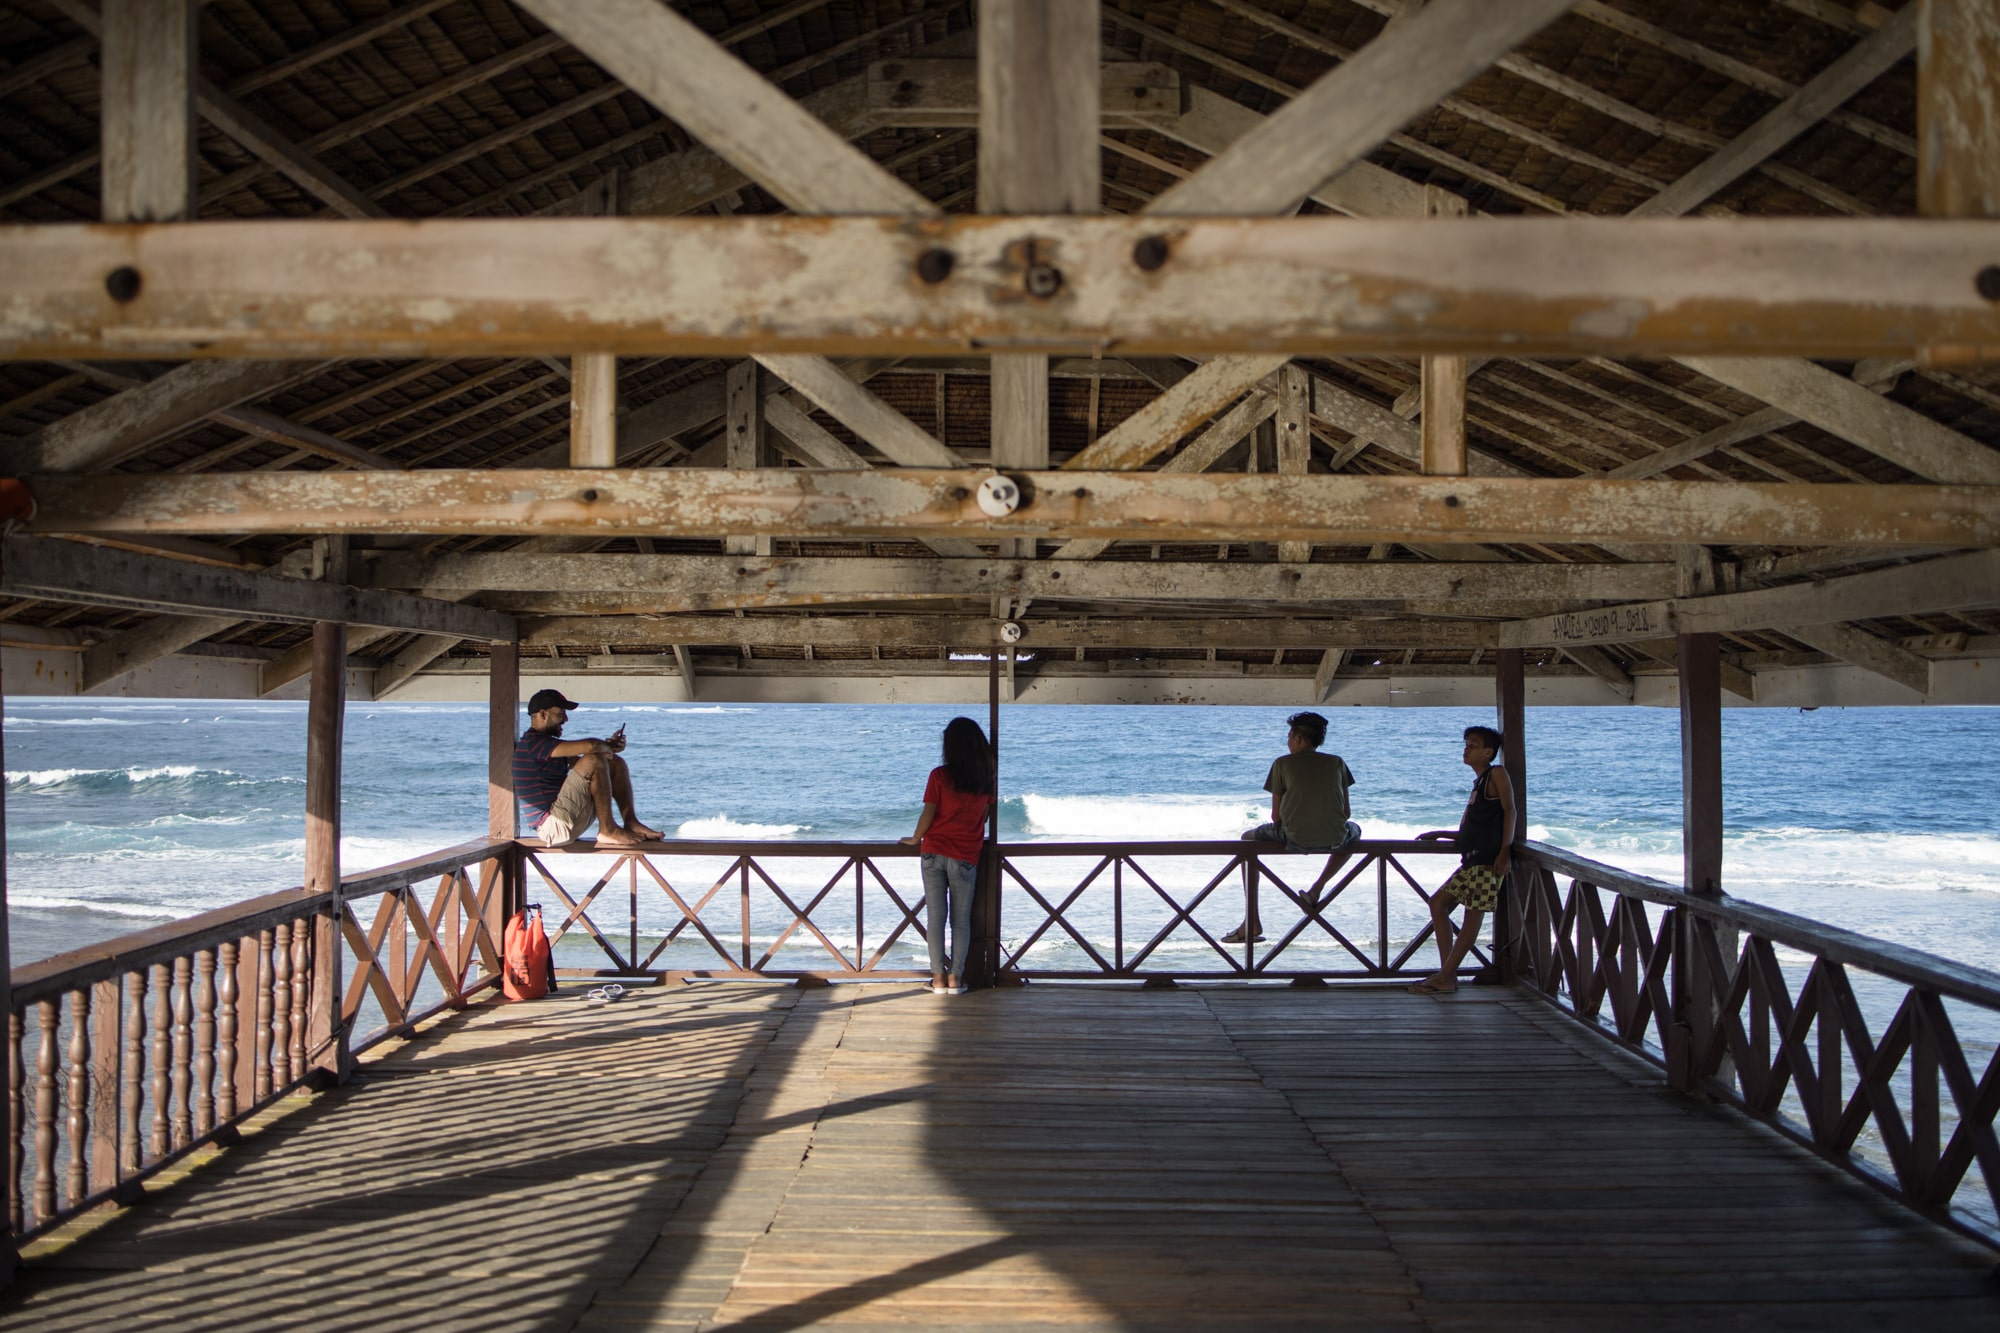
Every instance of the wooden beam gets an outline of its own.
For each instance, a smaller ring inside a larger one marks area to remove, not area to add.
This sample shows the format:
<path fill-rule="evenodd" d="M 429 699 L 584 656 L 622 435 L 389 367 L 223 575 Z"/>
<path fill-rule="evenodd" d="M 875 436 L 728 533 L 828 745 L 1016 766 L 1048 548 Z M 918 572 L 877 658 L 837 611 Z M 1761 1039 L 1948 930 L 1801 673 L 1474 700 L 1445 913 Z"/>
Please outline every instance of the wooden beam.
<path fill-rule="evenodd" d="M 1314 675 L 1313 699 L 1316 704 L 1324 704 L 1330 699 L 1340 668 L 1346 660 L 1347 652 L 1346 648 L 1327 648 L 1323 653 Z M 1384 644 L 1391 647 L 1396 645 Z"/>
<path fill-rule="evenodd" d="M 1894 643 L 1847 624 L 1830 623 L 1816 625 L 1779 627 L 1782 633 L 1822 652 L 1885 678 L 1923 695 L 1931 693 L 1931 662 Z"/>
<path fill-rule="evenodd" d="M 981 214 L 1094 214 L 1099 210 L 1100 39 L 1099 0 L 987 0 L 978 7 L 979 122 L 976 209 Z M 1042 471 L 1049 465 L 1048 358 L 1041 354 L 993 356 L 990 382 L 991 460 L 996 469 Z M 1000 554 L 1032 557 L 1036 547 L 1031 540 L 1006 543 Z M 1031 253 L 1028 263 L 1048 262 Z"/>
<path fill-rule="evenodd" d="M 755 360 L 895 462 L 907 467 L 949 468 L 966 466 L 963 459 L 876 395 L 841 372 L 839 368 L 822 356 L 758 355 Z"/>
<path fill-rule="evenodd" d="M 330 896 L 328 908 L 315 917 L 309 1010 L 306 1015 L 293 1014 L 294 1022 L 305 1021 L 308 1059 L 313 1070 L 324 1079 L 343 1082 L 352 1071 L 348 1029 L 341 1019 L 343 952 L 341 941 L 345 912 L 341 871 L 342 758 L 346 694 L 346 626 L 322 621 L 314 626 L 315 649 L 307 718 L 307 785 L 305 807 L 305 892 Z"/>
<path fill-rule="evenodd" d="M 1758 357 L 1683 357 L 1681 362 L 1702 374 L 1762 400 L 1783 411 L 1849 441 L 1929 481 L 1981 485 L 2000 484 L 2000 451 L 1943 425 L 1848 378 L 1804 360 Z"/>
<path fill-rule="evenodd" d="M 502 553 L 430 556 L 396 552 L 379 557 L 365 576 L 373 586 L 468 594 L 473 591 L 624 592 L 654 599 L 661 610 L 695 610 L 954 596 L 985 601 L 997 593 L 1081 601 L 1204 601 L 1287 605 L 1347 601 L 1464 603 L 1477 615 L 1479 603 L 1495 600 L 1624 601 L 1673 595 L 1676 568 L 1670 564 L 1519 564 L 1379 562 L 1285 566 L 1168 561 L 1089 562 L 1064 564 L 980 559 L 814 558 L 749 558 L 667 555 L 546 555 Z"/>
<path fill-rule="evenodd" d="M 291 447 L 305 453 L 357 468 L 399 470 L 403 465 L 380 454 L 308 426 L 304 426 L 259 409 L 240 405 L 221 409 L 210 414 L 210 419 L 235 428 L 252 436 Z"/>
<path fill-rule="evenodd" d="M 1672 217 L 1688 212 L 1763 162 L 1841 106 L 1916 49 L 1919 4 L 1910 4 L 1707 160 L 1631 211 L 1630 217 Z"/>
<path fill-rule="evenodd" d="M 103 12 L 101 108 L 103 218 L 108 222 L 156 222 L 192 218 L 196 193 L 194 88 L 197 77 L 196 30 L 199 8 L 197 0 L 107 0 Z"/>
<path fill-rule="evenodd" d="M 598 353 L 578 353 L 570 359 L 570 399 L 571 419 L 569 460 L 571 468 L 605 468 L 615 466 L 617 461 L 617 362 L 614 356 Z"/>
<path fill-rule="evenodd" d="M 917 58 L 895 58 L 873 63 L 867 74 L 867 104 L 876 124 L 903 128 L 977 128 L 980 114 L 980 73 L 978 60 L 945 58 L 935 54 L 944 44 L 936 43 Z M 1107 128 L 1153 128 L 1175 118 L 1186 94 L 1178 71 L 1160 62 L 1106 61 L 1097 68 L 1099 121 Z M 1099 44 L 1095 29 L 1087 40 L 1093 49 Z"/>
<path fill-rule="evenodd" d="M 250 399 L 300 381 L 324 368 L 323 362 L 273 361 L 190 363 L 73 413 L 45 427 L 38 437 L 4 458 L 5 469 L 12 472 L 86 472 L 111 467 L 135 455 L 163 437 Z"/>
<path fill-rule="evenodd" d="M 1903 12 L 1918 11 L 1918 208 L 1926 217 L 2000 218 L 2000 107 L 1996 107 L 1994 89 L 2000 85 L 2000 7 L 1988 0 L 1918 0 Z"/>
<path fill-rule="evenodd" d="M 679 14 L 653 0 L 517 0 L 526 9 L 792 209 L 801 213 L 936 214 L 936 206 L 883 168 Z"/>
<path fill-rule="evenodd" d="M 113 636 L 85 650 L 81 663 L 80 692 L 88 693 L 114 679 L 240 624 L 236 617 L 162 615 Z"/>
<path fill-rule="evenodd" d="M 810 645 L 832 647 L 1003 647 L 992 616 L 798 616 L 660 615 L 646 616 L 558 618 L 540 622 L 524 631 L 524 645 L 598 644 L 657 645 L 749 644 L 753 647 Z M 1493 647 L 1496 627 L 1490 623 L 1406 620 L 1306 619 L 1291 617 L 1174 619 L 1150 617 L 1129 619 L 1040 617 L 1023 622 L 1022 651 L 1062 648 L 1196 648 L 1445 647 L 1454 648 Z"/>
<path fill-rule="evenodd" d="M 491 611 L 407 595 L 254 573 L 75 543 L 16 536 L 5 538 L 0 590 L 10 596 L 164 612 L 228 615 L 232 618 L 298 623 L 332 620 L 394 630 L 455 630 L 456 637 L 509 642 L 516 634 L 513 618 Z"/>
<path fill-rule="evenodd" d="M 743 360 L 731 366 L 726 374 L 725 466 L 732 469 L 752 470 L 765 466 L 768 462 L 759 391 L 760 369 L 755 361 Z M 724 538 L 724 551 L 730 554 L 769 555 L 773 552 L 769 535 L 741 533 Z M 839 372 L 826 363 L 826 369 L 837 376 Z"/>
<path fill-rule="evenodd" d="M 1563 648 L 1563 654 L 1605 682 L 1623 698 L 1629 701 L 1634 697 L 1636 687 L 1630 673 L 1601 648 L 1579 645 Z"/>
<path fill-rule="evenodd" d="M 372 693 L 376 699 L 386 698 L 457 644 L 462 638 L 456 635 L 423 635 L 377 666 Z"/>
<path fill-rule="evenodd" d="M 574 473 L 440 469 L 404 472 L 232 473 L 171 476 L 30 477 L 24 480 L 38 507 L 30 529 L 41 533 L 210 535 L 270 533 L 720 537 L 747 530 L 789 537 L 1100 537 L 1114 540 L 1511 543 L 1612 541 L 1681 544 L 1944 546 L 1962 548 L 2000 544 L 2000 488 L 1968 487 L 1526 479 L 1066 472 L 1020 474 L 1026 502 L 1004 519 L 984 516 L 974 495 L 984 472 L 901 469 L 856 473 L 801 470 L 603 469 L 581 488 Z"/>
<path fill-rule="evenodd" d="M 258 691 L 260 695 L 268 695 L 308 674 L 312 665 L 313 642 L 309 637 L 282 655 L 260 667 Z M 397 631 L 368 627 L 353 627 L 347 637 L 347 649 L 351 656 L 376 643 L 394 636 Z"/>
<path fill-rule="evenodd" d="M 1311 438 L 1309 426 L 1310 386 L 1307 374 L 1295 365 L 1288 364 L 1279 371 L 1273 423 L 1277 471 L 1280 476 L 1303 476 L 1307 474 L 1311 453 Z M 1312 545 L 1305 542 L 1288 541 L 1279 543 L 1278 554 L 1280 561 L 1303 562 L 1311 559 Z"/>
<path fill-rule="evenodd" d="M 698 696 L 697 677 L 691 653 L 685 645 L 674 644 L 673 651 L 677 666 L 681 675 L 688 700 L 692 703 Z"/>
<path fill-rule="evenodd" d="M 1500 643 L 1507 647 L 1559 646 L 1641 641 L 1671 634 L 1723 633 L 1795 625 L 1813 625 L 1978 608 L 2000 604 L 2000 551 L 1988 551 L 1924 561 L 1827 580 L 1704 597 L 1673 599 L 1537 618 L 1503 626 Z"/>
<path fill-rule="evenodd" d="M 1100 39 L 1099 0 L 984 0 L 978 11 L 978 72 L 979 118 L 977 211 L 983 214 L 1095 214 L 1099 209 Z"/>
<path fill-rule="evenodd" d="M 1276 414 L 1279 406 L 1276 397 L 1254 390 L 1236 406 L 1212 423 L 1198 436 L 1159 468 L 1162 473 L 1196 473 L 1208 470 L 1262 423 Z M 1114 543 L 1093 539 L 1075 539 L 1058 548 L 1050 558 L 1061 560 L 1087 560 L 1096 558 Z"/>
<path fill-rule="evenodd" d="M 1287 356 L 1252 354 L 1214 357 L 1064 463 L 1064 470 L 1137 469 L 1172 447 L 1174 443 L 1287 363 Z"/>
<path fill-rule="evenodd" d="M 361 190 L 337 175 L 301 146 L 295 144 L 246 107 L 207 81 L 199 80 L 196 89 L 197 102 L 205 118 L 246 149 L 338 213 L 351 219 L 387 218 L 390 214 Z"/>
<path fill-rule="evenodd" d="M 871 466 L 868 461 L 814 421 L 783 393 L 770 393 L 763 399 L 763 411 L 767 423 L 795 446 L 794 452 L 810 465 L 832 469 L 866 471 Z"/>
<path fill-rule="evenodd" d="M 1157 220 L 1140 217 L 950 218 L 917 229 L 892 220 L 759 217 L 720 219 L 583 218 L 399 223 L 217 222 L 126 228 L 60 225 L 0 228 L 0 266 L 11 274 L 9 318 L 0 328 L 0 356 L 43 358 L 544 354 L 586 343 L 605 353 L 657 355 L 793 354 L 913 355 L 1004 344 L 1022 351 L 1357 353 L 1896 355 L 1938 346 L 1954 357 L 2000 346 L 2000 304 L 1981 296 L 1972 277 L 1991 262 L 2000 225 L 1987 221 L 1439 219 L 1421 223 L 1298 218 Z M 1030 240 L 1060 272 L 1061 300 L 1029 298 L 1021 247 Z M 139 296 L 125 305 L 108 298 L 104 276 L 128 267 L 140 276 Z M 922 255 L 938 250 L 957 256 L 942 281 L 913 281 Z M 1152 272 L 1132 261 L 1140 242 L 1166 245 L 1166 260 Z M 635 283 L 628 256 L 646 255 L 647 281 Z"/>
<path fill-rule="evenodd" d="M 1409 23 L 1367 45 L 1146 208 L 1155 217 L 1292 213 L 1315 189 L 1373 151 L 1398 130 L 1573 6 L 1576 0 L 1521 0 L 1499 7 L 1482 0 L 1435 0 Z"/>
<path fill-rule="evenodd" d="M 1422 415 L 1420 468 L 1423 474 L 1437 476 L 1464 476 L 1469 472 L 1465 424 L 1467 360 L 1459 356 L 1425 356 L 1421 364 Z"/>

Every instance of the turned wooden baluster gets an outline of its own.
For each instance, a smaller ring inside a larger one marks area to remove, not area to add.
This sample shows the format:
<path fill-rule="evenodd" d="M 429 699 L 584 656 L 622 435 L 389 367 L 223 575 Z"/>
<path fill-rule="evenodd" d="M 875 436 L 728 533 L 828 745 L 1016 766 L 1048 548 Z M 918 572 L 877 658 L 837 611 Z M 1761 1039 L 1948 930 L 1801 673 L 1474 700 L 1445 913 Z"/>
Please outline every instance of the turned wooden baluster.
<path fill-rule="evenodd" d="M 272 960 L 272 1002 L 269 1049 L 266 1054 L 270 1063 L 269 1080 L 272 1086 L 288 1083 L 290 1079 L 289 1055 L 292 969 L 291 924 L 279 923 L 273 933 Z"/>
<path fill-rule="evenodd" d="M 37 1057 L 34 1208 L 37 1222 L 51 1218 L 56 1210 L 56 1186 L 55 1163 L 57 1139 L 57 1101 L 56 1080 L 59 1013 L 56 1000 L 46 999 L 38 1002 L 39 1038 Z"/>
<path fill-rule="evenodd" d="M 307 1068 L 305 1041 L 311 982 L 311 918 L 294 922 L 292 937 L 291 1019 L 288 1051 L 290 1080 L 304 1079 Z"/>
<path fill-rule="evenodd" d="M 216 1068 L 217 1010 L 217 956 L 214 950 L 200 950 L 196 956 L 196 971 L 193 1075 L 194 1130 L 203 1135 L 213 1129 L 215 1121 L 214 1085 Z"/>
<path fill-rule="evenodd" d="M 88 1194 L 89 1135 L 91 1126 L 88 1111 L 90 1084 L 90 1053 L 89 1036 L 90 996 L 87 990 L 69 992 L 71 1028 L 68 1049 L 67 1092 L 69 1165 L 67 1179 L 66 1203 L 72 1207 Z"/>
<path fill-rule="evenodd" d="M 271 1060 L 274 1041 L 275 1008 L 273 996 L 275 932 L 268 927 L 260 932 L 258 942 L 257 990 L 255 1004 L 253 1096 L 260 1103 L 271 1095 L 273 1087 Z"/>
<path fill-rule="evenodd" d="M 171 1148 L 170 1129 L 171 1011 L 172 974 L 168 964 L 155 964 L 152 969 L 153 993 L 152 1094 L 153 1107 L 150 1150 L 154 1159 L 166 1156 Z"/>
<path fill-rule="evenodd" d="M 172 1145 L 177 1150 L 193 1142 L 193 1125 L 191 1110 L 192 999 L 191 994 L 192 962 L 187 956 L 175 959 L 173 967 L 172 1016 Z"/>
<path fill-rule="evenodd" d="M 234 940 L 221 943 L 218 950 L 218 989 L 217 998 L 215 1116 L 222 1123 L 233 1119 L 236 1113 L 236 1070 L 238 1051 L 238 944 Z"/>
<path fill-rule="evenodd" d="M 135 971 L 126 977 L 126 1003 L 122 1081 L 120 1160 L 121 1175 L 129 1175 L 138 1171 L 143 1164 L 140 1122 L 143 1116 L 147 978 L 144 971 Z"/>
<path fill-rule="evenodd" d="M 10 1223 L 16 1232 L 25 1231 L 28 1226 L 22 1190 L 22 1174 L 25 1163 L 26 1101 L 26 1073 L 24 1061 L 25 1024 L 23 1014 L 11 1008 L 8 1014 L 9 1139 L 8 1150 L 7 1206 Z"/>

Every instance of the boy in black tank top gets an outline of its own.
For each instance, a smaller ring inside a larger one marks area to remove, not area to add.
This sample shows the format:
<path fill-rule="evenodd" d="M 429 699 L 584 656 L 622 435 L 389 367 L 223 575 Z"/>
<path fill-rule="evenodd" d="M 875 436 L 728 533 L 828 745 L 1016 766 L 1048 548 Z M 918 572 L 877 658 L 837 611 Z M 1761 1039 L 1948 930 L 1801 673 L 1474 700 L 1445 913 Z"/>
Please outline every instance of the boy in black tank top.
<path fill-rule="evenodd" d="M 1456 990 L 1458 968 L 1478 936 L 1484 913 L 1496 909 L 1500 884 L 1508 869 L 1510 849 L 1516 835 L 1516 817 L 1511 782 L 1504 769 L 1494 766 L 1502 742 L 1499 733 L 1489 727 L 1476 726 L 1465 729 L 1463 761 L 1476 775 L 1456 833 L 1433 832 L 1420 835 L 1421 840 L 1448 840 L 1461 855 L 1461 866 L 1432 897 L 1430 906 L 1440 955 L 1440 969 L 1408 989 L 1415 994 L 1445 994 Z M 1463 924 L 1454 932 L 1450 913 L 1462 903 L 1466 909 Z"/>

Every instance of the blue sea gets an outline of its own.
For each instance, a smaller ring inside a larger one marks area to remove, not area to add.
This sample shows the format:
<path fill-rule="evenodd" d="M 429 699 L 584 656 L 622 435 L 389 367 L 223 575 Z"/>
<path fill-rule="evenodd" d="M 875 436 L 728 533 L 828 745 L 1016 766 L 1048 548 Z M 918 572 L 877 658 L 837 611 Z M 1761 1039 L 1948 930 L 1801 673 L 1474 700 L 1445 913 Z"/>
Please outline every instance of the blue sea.
<path fill-rule="evenodd" d="M 7 872 L 14 961 L 22 962 L 300 882 L 303 850 L 304 704 L 13 698 L 5 706 Z M 1737 895 L 1979 966 L 2000 969 L 2000 829 L 1989 757 L 2000 752 L 2000 709 L 1742 710 L 1725 712 L 1726 888 Z M 641 817 L 683 839 L 890 840 L 911 831 L 943 723 L 960 710 L 934 706 L 626 705 L 581 708 L 568 734 L 599 735 L 626 724 Z M 1003 711 L 1002 834 L 1008 841 L 1230 838 L 1268 817 L 1264 772 L 1284 747 L 1286 710 L 1273 708 L 1038 706 Z M 1679 723 L 1671 711 L 1642 709 L 1536 709 L 1528 712 L 1529 834 L 1607 863 L 1678 882 L 1680 863 Z M 346 724 L 343 861 L 353 872 L 485 834 L 485 705 L 354 704 Z M 1470 776 L 1459 762 L 1460 728 L 1491 716 L 1475 709 L 1336 709 L 1328 743 L 1355 771 L 1354 813 L 1369 835 L 1392 838 L 1455 825 Z M 1082 934 L 1107 948 L 1112 928 L 1109 892 L 1093 887 L 1071 910 Z M 678 917 L 665 895 L 649 888 L 638 900 L 641 957 Z M 817 892 L 834 862 L 772 861 L 794 902 Z M 1019 943 L 1045 915 L 1018 884 L 1007 896 L 1002 933 Z M 1088 871 L 1088 863 L 1046 860 L 1030 870 L 1052 903 Z M 621 946 L 634 932 L 622 882 L 592 912 Z M 853 893 L 842 888 L 819 909 L 836 942 L 854 938 Z M 1162 888 L 1185 899 L 1212 876 L 1212 866 L 1162 865 Z M 1196 917 L 1219 935 L 1241 913 L 1241 893 L 1215 892 Z M 602 862 L 549 855 L 548 869 L 580 895 Z M 1074 941 L 1052 929 L 1028 956 L 1049 967 L 1081 958 Z M 1163 899 L 1128 884 L 1127 935 L 1161 914 Z M 666 863 L 677 886 L 699 895 L 723 863 Z M 790 914 L 763 895 L 750 934 L 768 947 Z M 1425 919 L 1414 893 L 1396 896 L 1391 936 L 1405 938 Z M 1374 886 L 1349 893 L 1353 930 L 1374 934 Z M 1314 868 L 1302 858 L 1276 858 L 1273 870 L 1299 886 Z M 868 948 L 896 921 L 881 904 L 867 908 Z M 922 967 L 922 945 L 907 934 L 888 964 Z M 897 861 L 890 877 L 907 901 L 914 896 L 915 863 Z M 799 930 L 784 944 L 795 966 L 821 945 Z M 699 966 L 700 942 L 675 944 L 662 961 Z M 1411 861 L 1427 885 L 1448 873 L 1443 857 Z M 575 948 L 595 949 L 573 931 L 563 961 L 588 962 Z M 1165 950 L 1209 948 L 1184 930 Z M 717 902 L 733 932 L 735 884 Z M 537 882 L 534 895 L 560 917 L 557 900 Z"/>

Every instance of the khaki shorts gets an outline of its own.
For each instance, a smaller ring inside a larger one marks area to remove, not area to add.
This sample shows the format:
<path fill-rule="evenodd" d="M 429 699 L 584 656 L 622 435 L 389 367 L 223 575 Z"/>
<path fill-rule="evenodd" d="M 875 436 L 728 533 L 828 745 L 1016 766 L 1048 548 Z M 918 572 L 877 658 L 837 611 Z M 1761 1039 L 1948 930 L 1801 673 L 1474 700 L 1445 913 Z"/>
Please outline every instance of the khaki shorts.
<path fill-rule="evenodd" d="M 573 767 L 568 774 L 550 810 L 535 831 L 550 846 L 561 845 L 575 840 L 594 823 L 596 816 L 588 779 Z"/>

